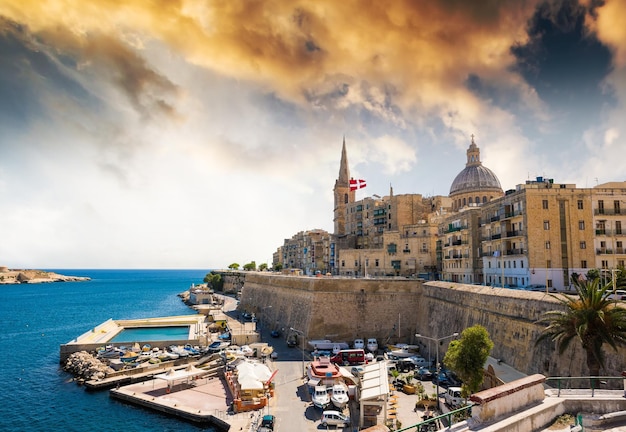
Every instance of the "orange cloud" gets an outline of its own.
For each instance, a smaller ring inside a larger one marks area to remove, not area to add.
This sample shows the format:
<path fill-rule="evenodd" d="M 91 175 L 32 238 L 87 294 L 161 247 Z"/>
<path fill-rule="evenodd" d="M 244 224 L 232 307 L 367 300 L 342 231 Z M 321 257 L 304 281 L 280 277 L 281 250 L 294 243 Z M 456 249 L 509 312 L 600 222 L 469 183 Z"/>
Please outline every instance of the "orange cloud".
<path fill-rule="evenodd" d="M 88 2 L 63 0 L 38 1 L 10 0 L 0 7 L 0 13 L 29 26 L 34 33 L 63 28 L 79 41 L 107 38 L 109 46 L 115 38 L 119 41 L 116 50 L 134 40 L 134 48 L 141 49 L 141 41 L 157 40 L 170 46 L 189 61 L 228 76 L 255 82 L 286 99 L 296 102 L 304 102 L 312 97 L 320 103 L 330 103 L 338 85 L 351 93 L 352 103 L 373 102 L 382 95 L 394 96 L 394 103 L 405 109 L 414 105 L 432 107 L 447 103 L 451 97 L 465 98 L 463 84 L 469 72 L 511 83 L 515 88 L 521 84 L 505 70 L 513 61 L 509 51 L 511 44 L 525 39 L 525 25 L 534 8 L 533 2 L 416 2 L 408 0 L 371 2 L 322 0 L 314 2 L 228 0 L 208 2 L 197 0 L 156 2 L 147 0 L 127 2 L 97 0 Z M 119 57 L 110 58 L 120 60 L 119 66 L 122 70 L 129 64 Z M 139 84 L 142 82 L 121 82 L 122 86 Z"/>

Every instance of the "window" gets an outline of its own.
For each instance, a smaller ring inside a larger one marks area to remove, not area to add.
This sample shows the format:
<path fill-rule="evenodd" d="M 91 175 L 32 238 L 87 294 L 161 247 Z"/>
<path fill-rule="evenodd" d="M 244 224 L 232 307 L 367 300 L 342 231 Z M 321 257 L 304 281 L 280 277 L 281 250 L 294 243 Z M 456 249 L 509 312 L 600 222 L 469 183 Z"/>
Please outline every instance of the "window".
<path fill-rule="evenodd" d="M 524 262 L 522 259 L 520 262 L 520 268 L 524 268 Z"/>
<path fill-rule="evenodd" d="M 582 260 L 581 263 L 581 268 L 587 268 L 587 262 L 586 260 Z"/>
<path fill-rule="evenodd" d="M 581 241 L 580 244 L 580 249 L 586 249 L 586 243 L 585 241 Z"/>
<path fill-rule="evenodd" d="M 545 244 L 545 249 L 549 249 L 551 248 L 550 241 L 546 241 Z"/>
<path fill-rule="evenodd" d="M 552 280 L 550 279 L 548 279 L 547 282 L 547 286 L 548 288 L 552 288 L 553 286 Z"/>
<path fill-rule="evenodd" d="M 601 262 L 601 266 L 603 269 L 607 269 L 608 267 L 608 260 L 602 260 Z"/>
<path fill-rule="evenodd" d="M 604 214 L 604 204 L 603 200 L 599 200 L 598 203 L 598 213 L 600 214 Z"/>
<path fill-rule="evenodd" d="M 357 267 L 358 267 L 358 260 L 355 259 L 355 263 L 354 266 Z"/>
<path fill-rule="evenodd" d="M 615 214 L 620 214 L 620 202 L 619 200 L 615 200 L 614 203 L 614 210 Z"/>
<path fill-rule="evenodd" d="M 548 209 L 548 200 L 542 200 L 542 208 L 544 209 Z"/>
<path fill-rule="evenodd" d="M 615 221 L 615 234 L 621 235 L 622 233 L 622 228 L 621 221 Z"/>
<path fill-rule="evenodd" d="M 341 266 L 344 267 L 345 267 L 345 262 L 343 259 L 341 262 Z"/>
<path fill-rule="evenodd" d="M 395 243 L 389 243 L 387 247 L 387 252 L 390 254 L 395 254 L 396 252 L 397 247 Z"/>
<path fill-rule="evenodd" d="M 379 267 L 379 259 L 375 259 L 375 267 Z"/>
<path fill-rule="evenodd" d="M 577 203 L 577 208 L 580 210 L 584 209 L 583 202 L 583 200 L 578 200 Z"/>
<path fill-rule="evenodd" d="M 579 223 L 579 230 L 585 230 L 585 222 L 584 220 L 580 220 Z"/>
<path fill-rule="evenodd" d="M 550 228 L 550 222 L 546 220 L 543 222 L 543 226 L 544 230 L 549 230 Z"/>
<path fill-rule="evenodd" d="M 546 263 L 546 268 L 552 268 L 551 261 L 552 260 L 547 260 Z"/>

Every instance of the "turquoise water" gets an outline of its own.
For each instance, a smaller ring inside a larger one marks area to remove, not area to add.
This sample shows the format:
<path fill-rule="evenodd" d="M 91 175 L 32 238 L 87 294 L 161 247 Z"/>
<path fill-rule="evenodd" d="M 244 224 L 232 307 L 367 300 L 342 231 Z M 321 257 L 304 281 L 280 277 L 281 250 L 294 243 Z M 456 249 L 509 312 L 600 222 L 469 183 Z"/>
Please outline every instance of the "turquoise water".
<path fill-rule="evenodd" d="M 177 340 L 188 339 L 189 333 L 189 326 L 160 326 L 156 327 L 148 327 L 126 328 L 119 333 L 112 339 L 108 342 L 124 343 L 133 342 L 167 341 L 173 341 Z"/>
<path fill-rule="evenodd" d="M 182 303 L 177 294 L 189 288 L 192 283 L 201 283 L 208 270 L 54 270 L 61 274 L 91 277 L 93 281 L 43 284 L 0 285 L 0 378 L 4 386 L 0 408 L 0 431 L 103 431 L 120 430 L 138 432 L 170 431 L 175 432 L 215 430 L 110 399 L 107 391 L 91 392 L 71 381 L 72 377 L 64 372 L 59 363 L 59 347 L 108 319 L 132 319 L 163 316 L 194 314 L 192 310 Z"/>

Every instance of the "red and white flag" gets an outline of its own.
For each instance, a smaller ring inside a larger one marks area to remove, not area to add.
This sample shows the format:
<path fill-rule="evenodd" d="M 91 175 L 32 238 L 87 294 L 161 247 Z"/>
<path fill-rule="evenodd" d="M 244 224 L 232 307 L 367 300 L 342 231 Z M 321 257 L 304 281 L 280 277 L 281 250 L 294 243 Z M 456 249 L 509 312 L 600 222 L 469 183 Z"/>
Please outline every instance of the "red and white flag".
<path fill-rule="evenodd" d="M 352 191 L 366 187 L 366 181 L 362 179 L 355 179 L 351 178 L 350 181 L 350 190 Z"/>

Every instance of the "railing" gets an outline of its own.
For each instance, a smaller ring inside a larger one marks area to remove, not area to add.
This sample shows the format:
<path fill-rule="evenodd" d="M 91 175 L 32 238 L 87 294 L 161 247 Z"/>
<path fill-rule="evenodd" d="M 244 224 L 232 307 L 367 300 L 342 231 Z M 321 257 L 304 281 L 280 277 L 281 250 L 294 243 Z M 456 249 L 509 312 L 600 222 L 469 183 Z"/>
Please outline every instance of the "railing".
<path fill-rule="evenodd" d="M 490 218 L 490 222 L 495 222 L 500 220 L 500 216 L 498 215 L 499 216 L 494 216 Z"/>
<path fill-rule="evenodd" d="M 615 215 L 624 214 L 624 212 L 621 212 L 621 209 L 607 208 L 601 209 L 598 208 L 594 209 L 594 215 Z"/>
<path fill-rule="evenodd" d="M 619 393 L 623 395 L 623 385 L 625 378 L 621 376 L 592 376 L 590 377 L 548 377 L 545 382 L 548 387 L 548 390 L 552 389 L 555 393 L 556 397 L 571 395 L 579 396 L 584 395 L 589 395 L 592 397 L 599 397 L 606 393 L 615 394 Z"/>
<path fill-rule="evenodd" d="M 501 238 L 501 234 L 499 232 L 498 234 L 494 234 L 491 236 L 491 240 L 501 239 L 499 238 Z"/>
<path fill-rule="evenodd" d="M 420 432 L 423 430 L 431 430 L 428 425 L 435 425 L 435 430 L 439 430 L 439 423 L 447 424 L 448 429 L 455 421 L 455 419 L 460 419 L 457 421 L 463 421 L 471 416 L 471 409 L 473 404 L 469 404 L 469 405 L 432 418 L 418 423 L 414 425 L 399 429 L 395 432 L 406 432 L 411 431 Z"/>
<path fill-rule="evenodd" d="M 453 246 L 457 246 L 462 244 L 462 240 L 458 239 L 460 240 L 453 240 L 452 243 Z"/>

